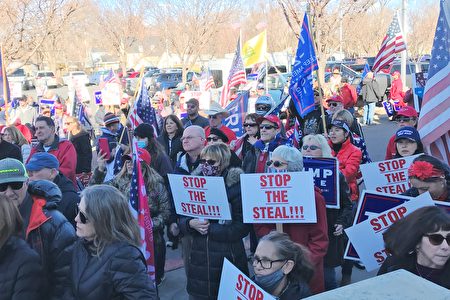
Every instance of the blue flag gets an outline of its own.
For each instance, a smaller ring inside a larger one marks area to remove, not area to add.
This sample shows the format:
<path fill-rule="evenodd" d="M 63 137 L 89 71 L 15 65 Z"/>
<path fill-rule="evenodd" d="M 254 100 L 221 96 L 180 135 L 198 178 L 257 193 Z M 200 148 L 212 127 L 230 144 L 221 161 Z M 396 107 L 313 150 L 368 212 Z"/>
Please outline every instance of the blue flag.
<path fill-rule="evenodd" d="M 370 70 L 370 67 L 367 62 L 366 63 L 363 70 L 362 75 L 361 81 L 357 87 L 356 90 L 358 95 L 360 94 L 362 87 L 364 78 L 365 78 L 367 74 Z"/>
<path fill-rule="evenodd" d="M 299 41 L 295 60 L 292 72 L 292 76 L 289 88 L 289 93 L 300 116 L 303 117 L 314 109 L 313 76 L 313 71 L 318 69 L 318 65 L 309 28 L 307 15 L 305 14 L 300 32 Z"/>
<path fill-rule="evenodd" d="M 249 91 L 244 91 L 246 92 L 239 93 L 236 99 L 231 102 L 225 109 L 229 112 L 229 116 L 225 120 L 225 126 L 226 126 L 235 132 L 236 136 L 239 137 L 243 135 L 243 125 L 247 111 L 248 101 L 249 95 Z"/>

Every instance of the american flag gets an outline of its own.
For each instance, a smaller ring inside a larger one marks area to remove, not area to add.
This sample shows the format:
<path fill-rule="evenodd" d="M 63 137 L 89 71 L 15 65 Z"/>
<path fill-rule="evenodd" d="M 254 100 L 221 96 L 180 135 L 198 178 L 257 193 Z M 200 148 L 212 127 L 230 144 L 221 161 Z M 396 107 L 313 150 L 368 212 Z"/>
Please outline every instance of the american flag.
<path fill-rule="evenodd" d="M 118 148 L 115 154 L 114 162 L 113 167 L 113 171 L 114 175 L 118 174 L 120 171 L 122 167 L 122 161 L 123 151 L 122 147 L 118 146 Z"/>
<path fill-rule="evenodd" d="M 230 87 L 237 86 L 241 84 L 246 84 L 246 75 L 241 55 L 240 42 L 240 38 L 238 39 L 237 48 L 233 60 L 229 75 L 227 82 L 223 86 L 223 88 L 220 100 L 221 107 L 226 107 L 229 103 L 229 99 Z"/>
<path fill-rule="evenodd" d="M 140 162 L 138 156 L 138 152 L 137 143 L 135 143 L 133 147 L 134 148 L 133 155 L 134 164 L 133 167 L 132 179 L 130 187 L 130 202 L 131 210 L 136 219 L 137 219 L 141 235 L 141 250 L 146 260 L 149 274 L 152 279 L 155 280 L 155 273 L 153 233 L 152 229 L 153 225 L 148 204 L 148 198 L 141 170 Z"/>
<path fill-rule="evenodd" d="M 450 113 L 450 67 L 449 63 L 450 51 L 450 31 L 449 24 L 450 12 L 448 0 L 441 0 L 440 5 L 440 13 L 438 18 L 429 67 L 428 78 L 425 87 L 418 125 L 418 130 L 427 153 L 444 161 L 449 165 L 450 157 L 449 151 L 450 139 L 449 133 L 450 129 L 450 123 L 449 119 Z"/>
<path fill-rule="evenodd" d="M 206 91 L 210 90 L 215 83 L 214 84 L 214 79 L 211 73 L 209 67 L 203 75 L 202 73 L 202 81 L 204 82 L 203 86 L 203 90 Z"/>
<path fill-rule="evenodd" d="M 297 118 L 295 118 L 295 122 L 293 126 L 289 129 L 286 132 L 286 136 L 290 143 L 293 147 L 298 148 L 300 139 L 302 138 L 299 129 L 300 125 Z"/>
<path fill-rule="evenodd" d="M 111 68 L 107 76 L 104 78 L 102 80 L 99 84 L 99 88 L 102 89 L 108 84 L 113 83 L 121 84 L 120 80 L 116 75 L 112 69 Z"/>
<path fill-rule="evenodd" d="M 92 125 L 86 113 L 86 109 L 83 103 L 79 103 L 78 116 L 79 121 L 83 126 L 88 127 L 92 127 Z"/>
<path fill-rule="evenodd" d="M 392 61 L 396 58 L 396 54 L 406 49 L 406 44 L 404 39 L 402 33 L 398 19 L 397 14 L 395 14 L 393 20 L 390 25 L 388 29 L 387 33 L 383 40 L 380 50 L 376 56 L 372 71 L 377 72 L 385 67 L 390 65 Z"/>
<path fill-rule="evenodd" d="M 158 122 L 155 109 L 151 105 L 151 100 L 147 90 L 143 81 L 142 80 L 140 91 L 136 101 L 132 110 L 129 116 L 133 128 L 136 128 L 139 124 L 144 123 L 150 124 L 154 127 L 155 131 L 155 135 L 159 135 L 159 129 Z"/>

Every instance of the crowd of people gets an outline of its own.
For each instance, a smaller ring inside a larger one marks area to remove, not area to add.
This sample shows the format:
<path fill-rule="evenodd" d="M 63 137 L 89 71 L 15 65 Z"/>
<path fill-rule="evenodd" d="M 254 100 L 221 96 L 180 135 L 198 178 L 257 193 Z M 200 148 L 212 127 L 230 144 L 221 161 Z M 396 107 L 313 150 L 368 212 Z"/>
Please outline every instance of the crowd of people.
<path fill-rule="evenodd" d="M 174 249 L 181 245 L 187 284 L 186 289 L 190 299 L 217 299 L 223 262 L 226 258 L 267 292 L 282 300 L 301 298 L 350 284 L 354 262 L 343 259 L 347 238 L 343 230 L 351 225 L 361 190 L 360 165 L 371 162 L 361 125 L 374 124 L 374 104 L 379 98 L 375 79 L 369 73 L 362 85 L 365 104 L 362 122 L 355 117 L 355 101 L 348 101 L 352 89 L 334 78 L 332 84 L 333 94 L 322 100 L 320 89 L 314 90 L 316 108 L 305 117 L 300 117 L 293 106 L 289 106 L 283 120 L 277 114 L 268 114 L 275 104 L 269 95 L 260 94 L 243 120 L 243 133 L 240 137 L 223 123 L 230 113 L 216 102 L 212 102 L 208 110 L 201 112 L 199 100 L 193 98 L 186 101 L 186 115 L 182 118 L 173 114 L 163 118 L 161 132 L 158 136 L 152 124 L 143 123 L 131 130 L 119 112 L 127 112 L 129 108 L 104 108 L 99 136 L 95 139 L 76 116 L 40 115 L 28 107 L 27 99 L 22 99 L 14 112 L 15 120 L 3 128 L 0 144 L 0 299 L 157 299 L 157 288 L 163 280 L 167 245 Z M 243 221 L 240 175 L 246 173 L 270 173 L 303 171 L 303 157 L 324 158 L 335 157 L 339 163 L 339 209 L 327 208 L 319 186 L 314 189 L 317 222 L 312 224 L 283 224 L 283 232 L 276 231 L 275 224 L 248 224 Z M 450 288 L 450 216 L 438 207 L 427 207 L 418 210 L 391 226 L 384 235 L 387 249 L 391 255 L 381 267 L 379 274 L 402 268 L 444 287 Z M 408 171 L 411 188 L 403 194 L 414 197 L 428 191 L 434 200 L 450 201 L 450 169 L 448 165 L 426 154 L 416 128 L 418 114 L 413 107 L 405 105 L 392 118 L 399 126 L 386 147 L 386 159 L 417 155 Z M 231 213 L 231 221 L 222 221 L 194 218 L 176 214 L 167 174 L 223 177 Z M 139 159 L 153 226 L 155 281 L 150 279 L 145 257 L 141 251 L 141 236 L 137 221 L 129 209 L 134 159 Z M 295 119 L 301 138 L 295 142 L 286 136 L 293 123 Z M 336 268 L 342 266 L 342 281 L 337 283 Z M 136 141 L 137 153 L 133 156 L 131 141 Z M 251 249 L 244 248 L 244 241 L 248 237 Z M 322 115 L 322 104 L 326 109 L 326 115 Z"/>

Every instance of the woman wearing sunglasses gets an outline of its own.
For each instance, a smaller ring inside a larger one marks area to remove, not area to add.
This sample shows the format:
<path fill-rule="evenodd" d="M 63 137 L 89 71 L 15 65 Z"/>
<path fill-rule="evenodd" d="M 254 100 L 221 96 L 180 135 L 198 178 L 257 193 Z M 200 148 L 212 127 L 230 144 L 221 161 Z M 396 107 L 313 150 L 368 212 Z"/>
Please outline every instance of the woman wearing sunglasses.
<path fill-rule="evenodd" d="M 200 155 L 201 176 L 220 176 L 224 178 L 228 200 L 230 205 L 232 220 L 228 221 L 205 220 L 182 216 L 179 220 L 179 226 L 182 233 L 191 236 L 193 241 L 189 252 L 187 274 L 187 291 L 191 299 L 217 299 L 223 261 L 225 257 L 244 273 L 248 274 L 247 258 L 242 240 L 249 232 L 249 226 L 243 223 L 240 183 L 240 176 L 243 172 L 238 168 L 230 168 L 230 151 L 227 145 L 220 143 L 206 146 Z"/>
<path fill-rule="evenodd" d="M 76 233 L 79 238 L 74 247 L 71 270 L 71 293 L 74 298 L 87 300 L 94 299 L 157 299 L 156 289 L 147 272 L 146 260 L 140 250 L 141 240 L 139 227 L 129 208 L 128 200 L 116 188 L 106 185 L 98 185 L 87 188 L 81 192 L 81 198 L 78 213 L 75 219 L 77 224 Z"/>
<path fill-rule="evenodd" d="M 383 235 L 386 249 L 391 255 L 386 258 L 378 273 L 380 275 L 400 269 L 404 269 L 415 274 L 444 287 L 450 290 L 450 216 L 444 209 L 435 206 L 421 208 L 413 212 L 404 218 L 399 220 L 389 227 Z"/>
<path fill-rule="evenodd" d="M 254 255 L 252 263 L 255 275 L 254 280 L 257 284 L 267 292 L 281 300 L 301 299 L 311 295 L 308 283 L 312 278 L 314 270 L 308 258 L 308 251 L 302 246 L 294 242 L 290 239 L 288 234 L 272 231 L 260 239 Z"/>
<path fill-rule="evenodd" d="M 328 244 L 328 236 L 327 229 L 325 201 L 318 188 L 315 188 L 315 201 L 317 217 L 317 223 L 313 224 L 297 224 L 295 223 L 283 224 L 283 231 L 290 235 L 293 241 L 305 246 L 310 252 L 310 257 L 314 270 L 314 274 L 309 284 L 312 293 L 316 294 L 324 291 L 324 277 L 323 262 Z M 284 145 L 281 145 L 274 150 L 270 161 L 268 162 L 269 168 L 276 172 L 294 172 L 303 170 L 303 157 L 298 149 Z M 275 224 L 254 224 L 255 232 L 259 238 L 275 230 Z"/>
<path fill-rule="evenodd" d="M 144 180 L 148 198 L 148 202 L 153 225 L 153 231 L 155 254 L 156 282 L 158 284 L 164 279 L 164 269 L 166 250 L 164 235 L 164 226 L 169 219 L 171 206 L 170 207 L 169 197 L 164 180 L 151 165 L 152 158 L 146 149 L 138 148 L 138 156 L 141 162 L 141 169 Z M 119 173 L 111 180 L 105 183 L 113 186 L 122 192 L 122 193 L 128 200 L 130 197 L 130 192 L 132 176 L 134 164 L 130 155 L 122 155 L 123 166 Z M 105 173 L 94 171 L 93 179 L 95 183 L 99 184 L 103 182 Z M 105 164 L 105 160 L 100 157 L 97 164 Z"/>
<path fill-rule="evenodd" d="M 343 174 L 339 171 L 339 192 L 340 208 L 336 209 L 326 208 L 328 230 L 329 244 L 326 255 L 324 259 L 324 267 L 325 289 L 330 290 L 337 287 L 335 268 L 343 264 L 344 251 L 347 241 L 344 234 L 344 228 L 350 227 L 352 220 L 352 204 L 350 198 L 350 190 Z M 315 135 L 308 135 L 303 138 L 302 154 L 307 157 L 324 158 L 332 158 L 331 149 L 327 142 L 326 138 L 320 134 Z M 342 280 L 350 282 L 351 274 L 351 266 L 350 271 L 346 271 L 346 268 L 343 268 Z"/>
<path fill-rule="evenodd" d="M 246 154 L 260 137 L 259 130 L 259 126 L 257 120 L 257 118 L 260 116 L 255 113 L 251 113 L 246 115 L 243 125 L 244 135 L 239 138 L 231 143 L 231 148 L 237 155 L 241 160 L 244 160 Z"/>

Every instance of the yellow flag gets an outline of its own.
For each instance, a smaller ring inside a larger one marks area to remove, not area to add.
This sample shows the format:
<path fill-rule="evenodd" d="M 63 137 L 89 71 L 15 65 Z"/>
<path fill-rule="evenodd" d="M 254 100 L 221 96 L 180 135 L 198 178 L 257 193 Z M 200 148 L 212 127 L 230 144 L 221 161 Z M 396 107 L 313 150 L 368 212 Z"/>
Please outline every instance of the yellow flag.
<path fill-rule="evenodd" d="M 266 29 L 263 32 L 249 40 L 243 45 L 242 52 L 242 57 L 245 68 L 246 67 L 262 62 L 266 60 L 265 56 L 267 51 L 267 44 Z"/>

